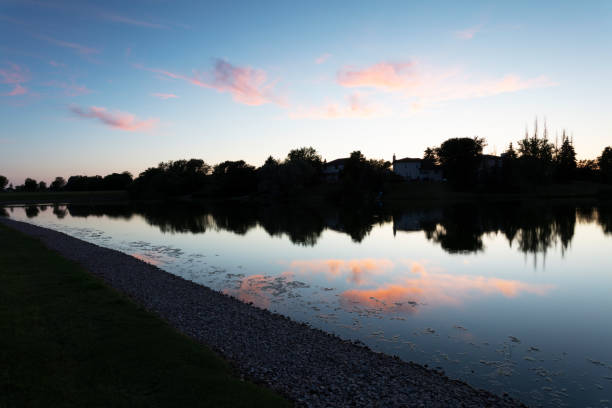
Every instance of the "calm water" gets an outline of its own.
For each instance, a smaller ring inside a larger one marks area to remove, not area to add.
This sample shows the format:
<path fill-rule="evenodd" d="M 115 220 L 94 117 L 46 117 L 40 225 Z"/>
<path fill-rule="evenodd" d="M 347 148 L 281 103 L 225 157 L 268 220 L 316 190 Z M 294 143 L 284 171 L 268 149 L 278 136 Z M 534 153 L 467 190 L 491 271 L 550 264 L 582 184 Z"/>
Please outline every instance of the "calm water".
<path fill-rule="evenodd" d="M 297 209 L 219 205 L 208 207 L 176 206 L 43 206 L 9 207 L 4 210 L 10 217 L 66 232 L 70 235 L 136 256 L 165 270 L 347 338 L 359 340 L 370 347 L 445 371 L 448 375 L 499 393 L 507 392 L 533 406 L 612 406 L 612 325 L 612 203 L 569 204 L 542 204 L 508 203 L 484 206 L 473 203 L 438 207 L 424 206 L 397 210 Z"/>

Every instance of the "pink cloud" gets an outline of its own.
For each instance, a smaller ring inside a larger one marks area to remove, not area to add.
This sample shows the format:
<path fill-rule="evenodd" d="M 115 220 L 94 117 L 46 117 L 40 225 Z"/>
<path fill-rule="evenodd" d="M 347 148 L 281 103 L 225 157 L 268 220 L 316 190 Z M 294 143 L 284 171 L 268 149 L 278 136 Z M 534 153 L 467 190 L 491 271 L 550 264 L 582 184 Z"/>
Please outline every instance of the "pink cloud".
<path fill-rule="evenodd" d="M 93 106 L 86 110 L 84 110 L 76 106 L 69 108 L 77 117 L 97 119 L 106 125 L 126 131 L 138 131 L 147 130 L 153 127 L 158 121 L 158 119 L 137 120 L 135 116 L 132 114 L 116 111 L 112 113 L 108 112 L 106 108 Z"/>
<path fill-rule="evenodd" d="M 479 26 L 472 27 L 462 30 L 455 31 L 454 35 L 455 35 L 456 38 L 464 40 L 469 40 L 473 38 L 479 31 L 481 31 L 482 25 L 477 25 Z"/>
<path fill-rule="evenodd" d="M 65 64 L 57 62 L 57 61 L 52 60 L 48 62 L 50 63 L 49 64 L 54 67 L 65 67 Z"/>
<path fill-rule="evenodd" d="M 392 63 L 382 62 L 362 70 L 358 70 L 346 68 L 338 73 L 337 80 L 340 85 L 346 87 L 371 87 L 386 90 L 397 90 L 406 87 L 409 83 L 409 69 L 414 65 L 411 63 Z"/>
<path fill-rule="evenodd" d="M 328 60 L 332 55 L 329 53 L 325 53 L 316 58 L 315 63 L 318 64 L 322 64 Z"/>
<path fill-rule="evenodd" d="M 84 85 L 78 85 L 74 83 L 68 83 L 54 80 L 43 83 L 43 85 L 48 86 L 59 88 L 64 90 L 64 94 L 67 96 L 78 96 L 88 94 L 93 92 Z"/>
<path fill-rule="evenodd" d="M 381 89 L 386 91 L 399 93 L 414 100 L 413 107 L 417 107 L 451 100 L 479 98 L 529 89 L 553 86 L 558 85 L 546 76 L 541 76 L 525 79 L 513 74 L 509 74 L 497 79 L 489 79 L 473 80 L 459 69 L 426 69 L 414 63 L 390 63 L 382 62 L 361 70 L 343 70 L 339 72 L 337 80 L 340 85 L 346 87 L 357 87 Z"/>
<path fill-rule="evenodd" d="M 382 116 L 388 112 L 384 107 L 367 103 L 358 93 L 354 93 L 348 96 L 345 104 L 341 104 L 333 102 L 317 107 L 301 108 L 288 114 L 291 119 L 335 119 L 358 118 L 373 118 Z"/>
<path fill-rule="evenodd" d="M 81 45 L 81 44 L 55 39 L 48 36 L 39 36 L 38 38 L 42 39 L 52 44 L 62 47 L 71 49 L 83 55 L 96 54 L 100 52 L 99 50 Z"/>
<path fill-rule="evenodd" d="M 215 89 L 220 92 L 227 92 L 231 93 L 235 101 L 245 104 L 255 106 L 273 102 L 271 91 L 274 85 L 266 82 L 266 74 L 263 70 L 259 70 L 248 67 L 239 67 L 231 65 L 229 62 L 219 59 L 215 63 L 213 71 L 202 75 L 197 75 L 192 81 L 194 84 Z"/>
<path fill-rule="evenodd" d="M 9 85 L 13 87 L 12 91 L 4 94 L 6 96 L 18 96 L 27 93 L 27 90 L 22 84 L 28 81 L 29 77 L 27 69 L 13 63 L 9 63 L 7 69 L 0 69 L 0 83 Z"/>
<path fill-rule="evenodd" d="M 157 98 L 165 100 L 168 99 L 178 98 L 178 96 L 174 94 L 160 93 L 152 93 L 151 96 L 157 97 Z"/>
<path fill-rule="evenodd" d="M 265 71 L 256 69 L 249 67 L 241 67 L 235 66 L 226 61 L 218 59 L 215 63 L 213 70 L 205 72 L 196 72 L 191 77 L 176 73 L 164 70 L 152 68 L 147 68 L 140 65 L 134 65 L 135 67 L 159 74 L 174 79 L 180 79 L 197 86 L 216 90 L 223 93 L 230 93 L 235 101 L 246 105 L 257 106 L 269 103 L 273 103 L 282 104 L 282 101 L 274 96 L 272 92 L 274 84 L 267 81 L 267 77 Z"/>
<path fill-rule="evenodd" d="M 27 93 L 27 89 L 23 87 L 19 84 L 16 84 L 14 89 L 10 92 L 5 95 L 10 96 L 15 96 L 22 95 L 26 93 Z"/>

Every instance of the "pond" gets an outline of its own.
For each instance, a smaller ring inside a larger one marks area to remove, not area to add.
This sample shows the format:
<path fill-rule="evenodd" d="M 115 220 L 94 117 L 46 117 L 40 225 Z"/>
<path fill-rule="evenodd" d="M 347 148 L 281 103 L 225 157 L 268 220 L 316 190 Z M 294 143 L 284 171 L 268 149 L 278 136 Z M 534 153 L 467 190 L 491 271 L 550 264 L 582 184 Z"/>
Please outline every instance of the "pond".
<path fill-rule="evenodd" d="M 102 205 L 58 205 L 12 206 L 0 210 L 5 216 L 65 232 L 69 235 L 132 255 L 169 272 L 349 339 L 359 340 L 371 348 L 444 371 L 447 375 L 500 394 L 506 392 L 531 406 L 607 406 L 612 404 L 612 217 L 612 202 L 519 202 L 486 203 L 414 204 L 400 208 L 357 208 L 258 206 L 241 203 Z"/>

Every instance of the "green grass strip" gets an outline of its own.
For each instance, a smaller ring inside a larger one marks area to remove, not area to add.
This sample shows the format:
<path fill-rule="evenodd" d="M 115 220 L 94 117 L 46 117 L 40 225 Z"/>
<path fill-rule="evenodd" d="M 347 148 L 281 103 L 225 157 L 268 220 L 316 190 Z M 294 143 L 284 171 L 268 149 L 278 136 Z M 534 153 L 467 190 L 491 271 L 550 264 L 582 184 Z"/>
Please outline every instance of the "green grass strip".
<path fill-rule="evenodd" d="M 46 248 L 42 243 L 0 224 L 0 407 L 261 407 L 291 406 L 288 402 L 269 390 L 237 379 L 227 363 L 210 350 L 176 331 L 160 319 L 138 306 L 75 263 Z"/>

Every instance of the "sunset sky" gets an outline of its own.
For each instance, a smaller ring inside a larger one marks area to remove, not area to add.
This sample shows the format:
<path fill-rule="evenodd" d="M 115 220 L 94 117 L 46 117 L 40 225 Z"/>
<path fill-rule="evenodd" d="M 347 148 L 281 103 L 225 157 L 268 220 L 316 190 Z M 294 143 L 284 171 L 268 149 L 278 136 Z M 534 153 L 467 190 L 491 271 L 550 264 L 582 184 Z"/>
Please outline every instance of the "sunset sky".
<path fill-rule="evenodd" d="M 48 181 L 57 176 L 105 174 L 127 170 L 135 175 L 161 161 L 197 157 L 211 164 L 240 159 L 260 166 L 269 154 L 282 159 L 291 148 L 312 144 L 328 161 L 358 150 L 373 158 L 421 157 L 424 149 L 451 137 L 480 136 L 487 139 L 486 152 L 500 152 L 523 136 L 526 124 L 532 132 L 534 118 L 546 119 L 552 139 L 565 128 L 573 135 L 578 158 L 595 158 L 612 140 L 612 1 L 562 2 L 465 2 L 294 2 L 114 1 L 96 2 L 0 1 L 0 172 L 18 185 L 27 177 Z"/>

